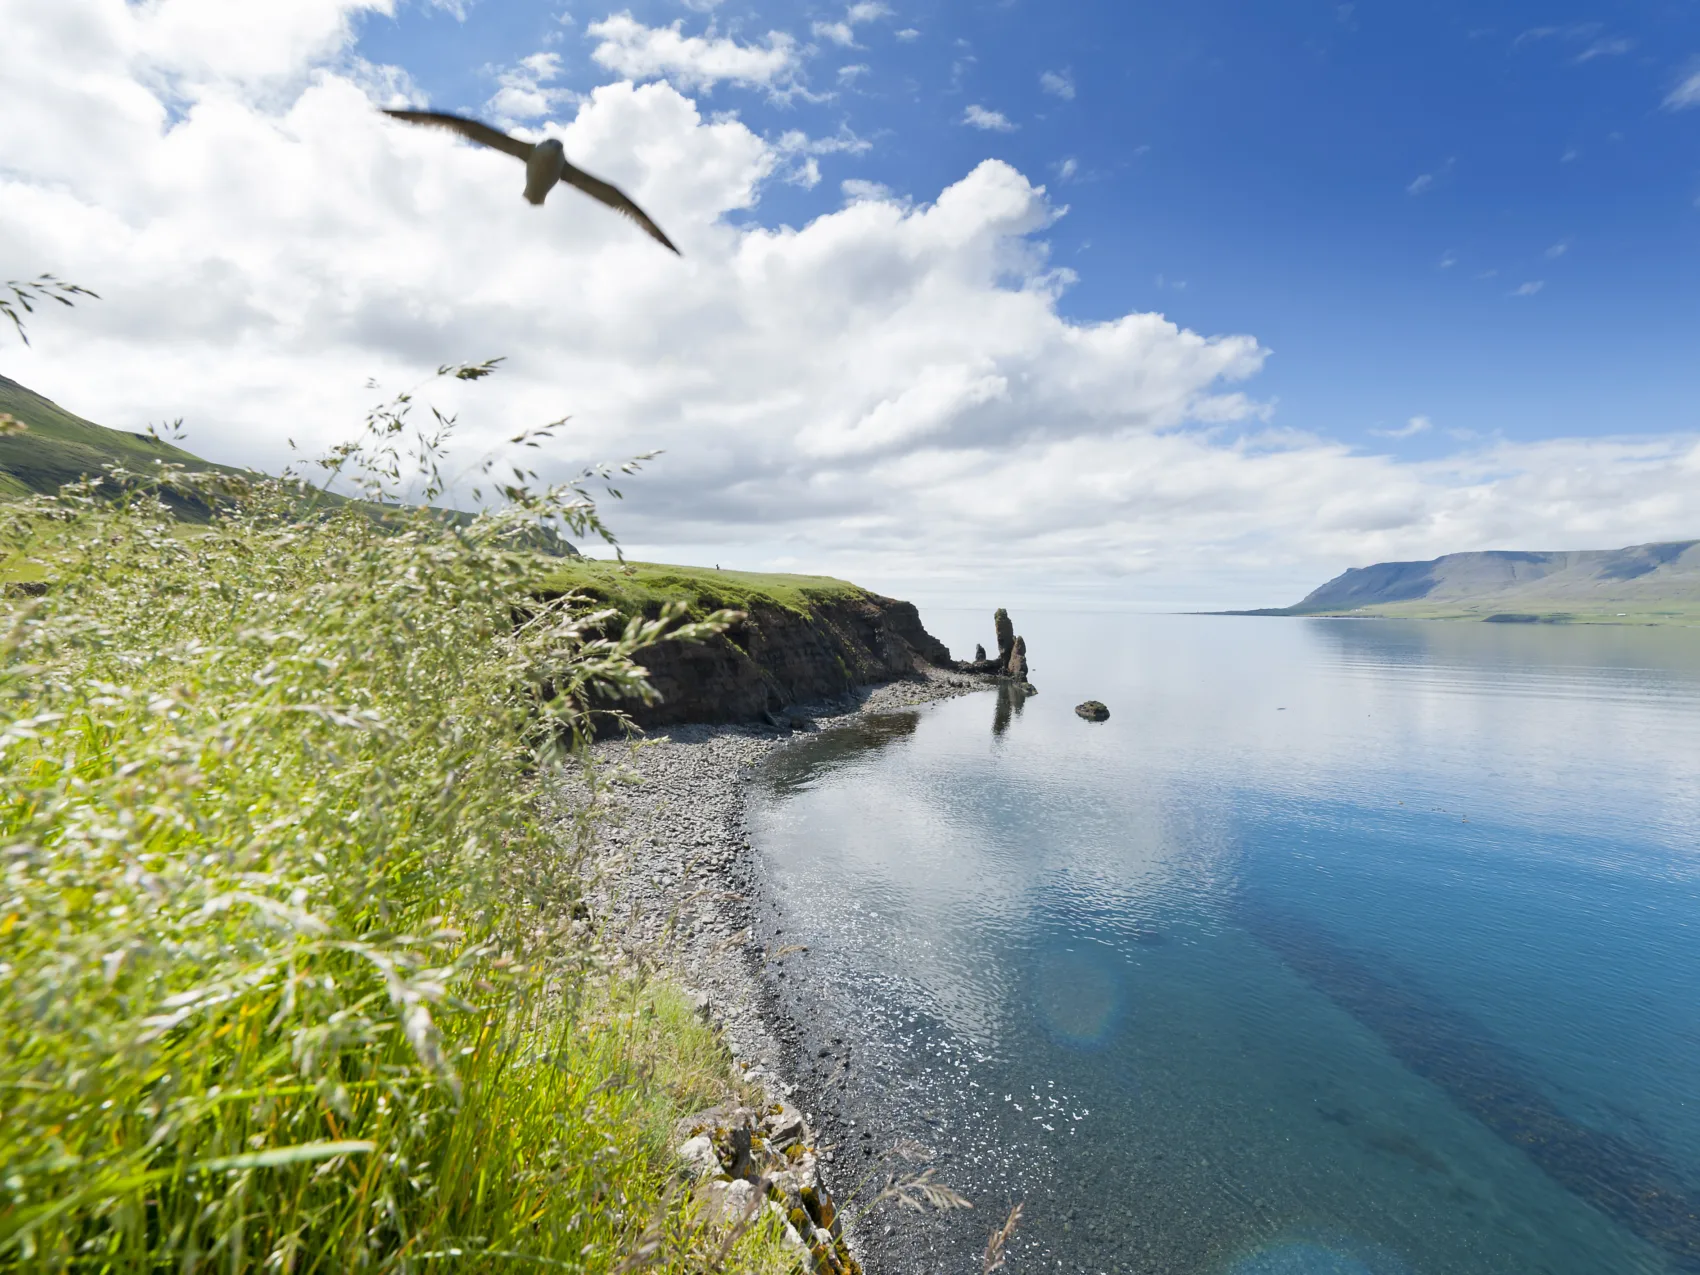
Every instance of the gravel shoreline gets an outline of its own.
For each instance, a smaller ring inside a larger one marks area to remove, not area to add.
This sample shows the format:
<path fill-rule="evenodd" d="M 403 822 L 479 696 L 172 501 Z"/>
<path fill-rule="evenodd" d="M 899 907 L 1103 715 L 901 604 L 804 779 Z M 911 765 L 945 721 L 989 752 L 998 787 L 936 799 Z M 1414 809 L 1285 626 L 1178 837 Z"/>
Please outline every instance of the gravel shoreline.
<path fill-rule="evenodd" d="M 841 1201 L 845 1192 L 832 1167 L 833 1149 L 818 1142 L 821 1126 L 840 1124 L 785 1072 L 785 1037 L 797 1035 L 763 974 L 774 955 L 761 941 L 762 876 L 743 823 L 749 783 L 757 763 L 773 749 L 864 715 L 892 712 L 995 687 L 992 677 L 926 667 L 899 681 L 859 689 L 835 702 L 791 708 L 777 725 L 692 725 L 660 729 L 637 745 L 610 740 L 596 746 L 595 759 L 605 780 L 588 868 L 593 882 L 585 898 L 606 942 L 667 973 L 696 997 L 699 1011 L 722 1031 L 742 1076 L 802 1110 L 821 1154 L 827 1183 Z M 845 1236 L 861 1261 L 864 1250 L 850 1229 Z"/>

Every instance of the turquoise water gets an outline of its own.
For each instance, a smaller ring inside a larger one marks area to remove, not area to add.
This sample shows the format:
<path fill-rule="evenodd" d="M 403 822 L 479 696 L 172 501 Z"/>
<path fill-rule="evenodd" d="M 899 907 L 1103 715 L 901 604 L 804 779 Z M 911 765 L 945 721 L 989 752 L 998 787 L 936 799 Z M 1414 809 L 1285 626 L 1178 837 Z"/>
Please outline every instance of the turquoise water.
<path fill-rule="evenodd" d="M 1019 619 L 1041 693 L 1022 702 L 983 693 L 797 742 L 769 765 L 750 822 L 776 900 L 770 947 L 806 946 L 773 966 L 781 998 L 811 1029 L 792 1061 L 859 1123 L 836 1128 L 841 1174 L 924 1165 L 977 1200 L 977 1210 L 886 1241 L 898 1269 L 978 1270 L 978 1246 L 1012 1200 L 1026 1199 L 1021 1268 L 1243 1275 L 1700 1271 L 1700 631 L 1083 614 Z M 926 618 L 958 652 L 990 637 L 983 617 L 941 613 Z M 1071 706 L 1091 696 L 1111 706 L 1108 723 L 1083 723 Z"/>

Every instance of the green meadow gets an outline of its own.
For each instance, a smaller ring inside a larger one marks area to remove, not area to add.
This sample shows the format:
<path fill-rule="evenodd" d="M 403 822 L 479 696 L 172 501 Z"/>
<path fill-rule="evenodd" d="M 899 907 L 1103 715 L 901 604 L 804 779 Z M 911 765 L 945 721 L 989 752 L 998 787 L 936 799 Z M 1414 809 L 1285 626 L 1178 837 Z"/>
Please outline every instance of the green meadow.
<path fill-rule="evenodd" d="M 669 1126 L 681 1115 L 737 1095 L 725 1047 L 670 987 L 604 951 L 581 901 L 595 797 L 567 806 L 557 779 L 587 771 L 588 703 L 650 692 L 631 656 L 665 634 L 703 637 L 724 619 L 685 627 L 680 606 L 618 624 L 591 598 L 553 595 L 578 578 L 530 547 L 540 526 L 593 535 L 601 525 L 582 493 L 513 491 L 503 513 L 458 520 L 399 508 L 376 520 L 351 501 L 302 516 L 300 487 L 278 481 L 180 472 L 79 485 L 0 503 L 0 578 L 50 580 L 46 589 L 8 588 L 0 612 L 0 1114 L 0 1267 L 46 1271 L 766 1271 L 792 1267 L 770 1222 L 728 1234 L 704 1225 L 670 1163 Z M 666 581 L 641 572 L 620 580 L 662 601 Z M 209 512 L 191 526 L 180 517 L 186 497 Z"/>

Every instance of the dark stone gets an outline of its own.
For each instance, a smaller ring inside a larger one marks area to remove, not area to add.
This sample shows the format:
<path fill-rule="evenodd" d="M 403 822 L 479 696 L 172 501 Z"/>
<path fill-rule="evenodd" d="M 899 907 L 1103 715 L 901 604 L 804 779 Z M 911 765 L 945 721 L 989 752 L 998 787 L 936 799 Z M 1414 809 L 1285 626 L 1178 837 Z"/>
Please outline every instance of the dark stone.
<path fill-rule="evenodd" d="M 1005 662 L 1004 674 L 1014 680 L 1025 682 L 1028 671 L 1024 638 L 1018 636 L 1013 639 L 1012 648 Z"/>
<path fill-rule="evenodd" d="M 1076 706 L 1074 711 L 1083 719 L 1100 722 L 1108 719 L 1110 715 L 1108 708 L 1102 702 L 1094 700 L 1088 700 Z"/>
<path fill-rule="evenodd" d="M 1007 667 L 1016 640 L 1011 620 L 1006 610 L 1000 607 L 994 613 L 995 632 L 998 645 L 998 662 L 1001 667 Z"/>
<path fill-rule="evenodd" d="M 810 723 L 806 717 L 793 718 L 784 711 L 792 705 L 827 700 L 863 685 L 890 682 L 910 674 L 921 663 L 947 668 L 956 667 L 945 645 L 925 631 L 914 604 L 869 594 L 854 598 L 814 604 L 811 616 L 762 603 L 747 607 L 745 619 L 724 634 L 700 643 L 664 641 L 635 655 L 662 701 L 647 706 L 630 699 L 616 705 L 645 729 L 691 722 L 765 722 L 785 732 Z"/>
<path fill-rule="evenodd" d="M 987 657 L 986 651 L 983 644 L 976 644 L 974 660 L 978 663 L 986 661 Z"/>

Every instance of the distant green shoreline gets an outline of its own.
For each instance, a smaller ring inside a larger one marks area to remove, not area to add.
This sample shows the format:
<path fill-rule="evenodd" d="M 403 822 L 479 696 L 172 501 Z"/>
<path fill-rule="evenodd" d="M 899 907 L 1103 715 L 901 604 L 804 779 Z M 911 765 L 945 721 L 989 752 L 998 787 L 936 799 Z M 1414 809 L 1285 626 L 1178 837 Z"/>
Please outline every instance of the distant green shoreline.
<path fill-rule="evenodd" d="M 1434 621 L 1542 625 L 1612 625 L 1634 627 L 1700 627 L 1700 605 L 1668 610 L 1619 612 L 1593 611 L 1518 611 L 1501 609 L 1383 604 L 1347 610 L 1314 610 L 1298 608 L 1265 608 L 1201 613 L 1228 616 L 1303 618 L 1399 619 Z"/>

